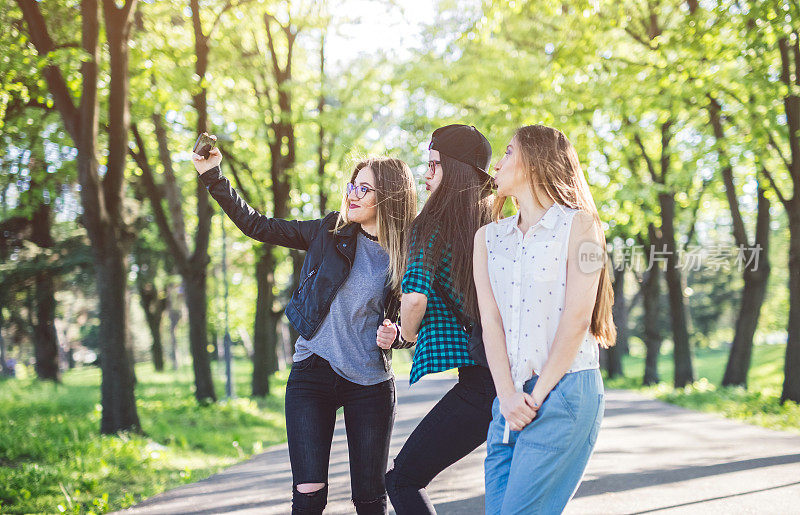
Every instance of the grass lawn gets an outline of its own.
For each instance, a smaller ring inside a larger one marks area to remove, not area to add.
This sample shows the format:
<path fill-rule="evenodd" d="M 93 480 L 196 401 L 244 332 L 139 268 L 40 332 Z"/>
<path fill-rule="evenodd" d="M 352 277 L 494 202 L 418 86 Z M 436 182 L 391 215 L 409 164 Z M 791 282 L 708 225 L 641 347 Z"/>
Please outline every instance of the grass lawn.
<path fill-rule="evenodd" d="M 237 399 L 200 408 L 192 395 L 192 372 L 189 366 L 177 371 L 155 372 L 150 364 L 137 365 L 137 406 L 145 436 L 127 435 L 116 437 L 99 435 L 100 405 L 100 372 L 94 368 L 77 369 L 64 374 L 63 384 L 42 383 L 33 379 L 8 379 L 0 381 L 0 513 L 99 513 L 127 507 L 142 499 L 182 484 L 202 479 L 271 445 L 285 440 L 283 400 L 288 370 L 279 372 L 271 381 L 271 396 L 259 401 L 249 400 L 251 365 L 245 360 L 236 360 L 235 369 Z M 224 398 L 224 381 L 215 373 L 218 398 Z"/>
<path fill-rule="evenodd" d="M 667 349 L 659 358 L 659 372 L 662 383 L 649 387 L 640 386 L 644 370 L 644 354 L 642 346 L 632 342 L 630 355 L 623 358 L 624 376 L 605 381 L 606 387 L 636 389 L 646 394 L 674 404 L 701 411 L 718 413 L 727 417 L 774 429 L 794 431 L 800 433 L 800 405 L 790 401 L 781 406 L 779 402 L 782 387 L 785 345 L 755 345 L 748 379 L 748 389 L 738 388 L 724 388 L 720 386 L 728 357 L 728 349 L 697 349 L 694 355 L 695 383 L 683 389 L 674 389 L 672 385 L 674 367 L 672 353 Z"/>

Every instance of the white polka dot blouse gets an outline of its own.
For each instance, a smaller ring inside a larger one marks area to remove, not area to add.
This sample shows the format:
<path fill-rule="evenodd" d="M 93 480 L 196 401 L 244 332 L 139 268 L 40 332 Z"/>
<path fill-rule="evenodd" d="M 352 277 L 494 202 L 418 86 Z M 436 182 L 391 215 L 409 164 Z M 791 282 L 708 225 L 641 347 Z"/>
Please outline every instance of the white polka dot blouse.
<path fill-rule="evenodd" d="M 517 225 L 519 214 L 489 224 L 485 234 L 488 253 L 488 268 L 491 287 L 502 318 L 512 376 L 517 391 L 521 390 L 525 381 L 541 371 L 547 359 L 565 304 L 568 241 L 573 217 L 578 210 L 556 203 L 523 235 Z M 567 373 L 599 367 L 599 349 L 595 337 L 587 330 L 576 357 Z"/>

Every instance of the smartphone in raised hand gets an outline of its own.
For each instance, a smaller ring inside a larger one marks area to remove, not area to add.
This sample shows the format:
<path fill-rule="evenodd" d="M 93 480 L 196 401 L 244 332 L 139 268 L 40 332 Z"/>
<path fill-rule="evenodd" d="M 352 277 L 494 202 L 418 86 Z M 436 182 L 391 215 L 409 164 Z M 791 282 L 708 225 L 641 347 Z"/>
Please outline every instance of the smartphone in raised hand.
<path fill-rule="evenodd" d="M 206 159 L 209 157 L 210 152 L 216 145 L 217 136 L 210 135 L 205 132 L 199 135 L 193 148 L 193 152 L 201 156 Z"/>

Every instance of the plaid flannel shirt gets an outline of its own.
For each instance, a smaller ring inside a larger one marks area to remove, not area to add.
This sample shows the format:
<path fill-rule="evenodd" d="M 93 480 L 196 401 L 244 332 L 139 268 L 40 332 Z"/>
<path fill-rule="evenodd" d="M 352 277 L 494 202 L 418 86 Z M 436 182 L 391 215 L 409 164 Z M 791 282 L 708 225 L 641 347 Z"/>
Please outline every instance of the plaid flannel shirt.
<path fill-rule="evenodd" d="M 437 281 L 437 291 L 442 292 L 452 292 L 453 288 L 449 272 L 449 253 L 433 272 L 423 265 L 421 250 L 418 255 L 410 257 L 402 283 L 402 293 L 417 292 L 427 296 L 427 307 L 419 329 L 409 381 L 412 385 L 426 374 L 439 372 L 453 368 L 478 364 L 468 356 L 468 336 L 445 303 L 433 288 L 433 279 Z M 450 295 L 451 305 L 462 306 L 454 295 Z"/>

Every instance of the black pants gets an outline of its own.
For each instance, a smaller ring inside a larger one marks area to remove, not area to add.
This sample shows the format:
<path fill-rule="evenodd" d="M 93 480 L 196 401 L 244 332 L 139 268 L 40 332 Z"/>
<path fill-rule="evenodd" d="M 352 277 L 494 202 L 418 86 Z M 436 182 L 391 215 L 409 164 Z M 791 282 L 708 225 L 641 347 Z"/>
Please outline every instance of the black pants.
<path fill-rule="evenodd" d="M 387 502 L 384 479 L 387 466 L 390 439 L 395 413 L 396 396 L 394 378 L 374 385 L 363 386 L 344 379 L 333 371 L 327 361 L 318 355 L 313 354 L 307 358 L 292 365 L 286 388 L 285 409 L 288 443 L 293 480 L 292 513 L 321 513 L 327 504 L 329 460 L 337 409 L 343 406 L 349 452 L 352 499 L 358 514 L 387 514 Z M 305 483 L 325 483 L 321 490 L 306 494 L 299 492 L 296 485 Z"/>
<path fill-rule="evenodd" d="M 439 401 L 414 430 L 395 459 L 393 468 L 386 473 L 386 488 L 397 515 L 414 514 L 436 514 L 425 489 L 428 484 L 443 470 L 470 453 L 486 441 L 488 428 L 492 418 L 491 407 L 496 394 L 489 368 L 477 366 L 459 367 L 459 379 L 457 384 Z"/>

